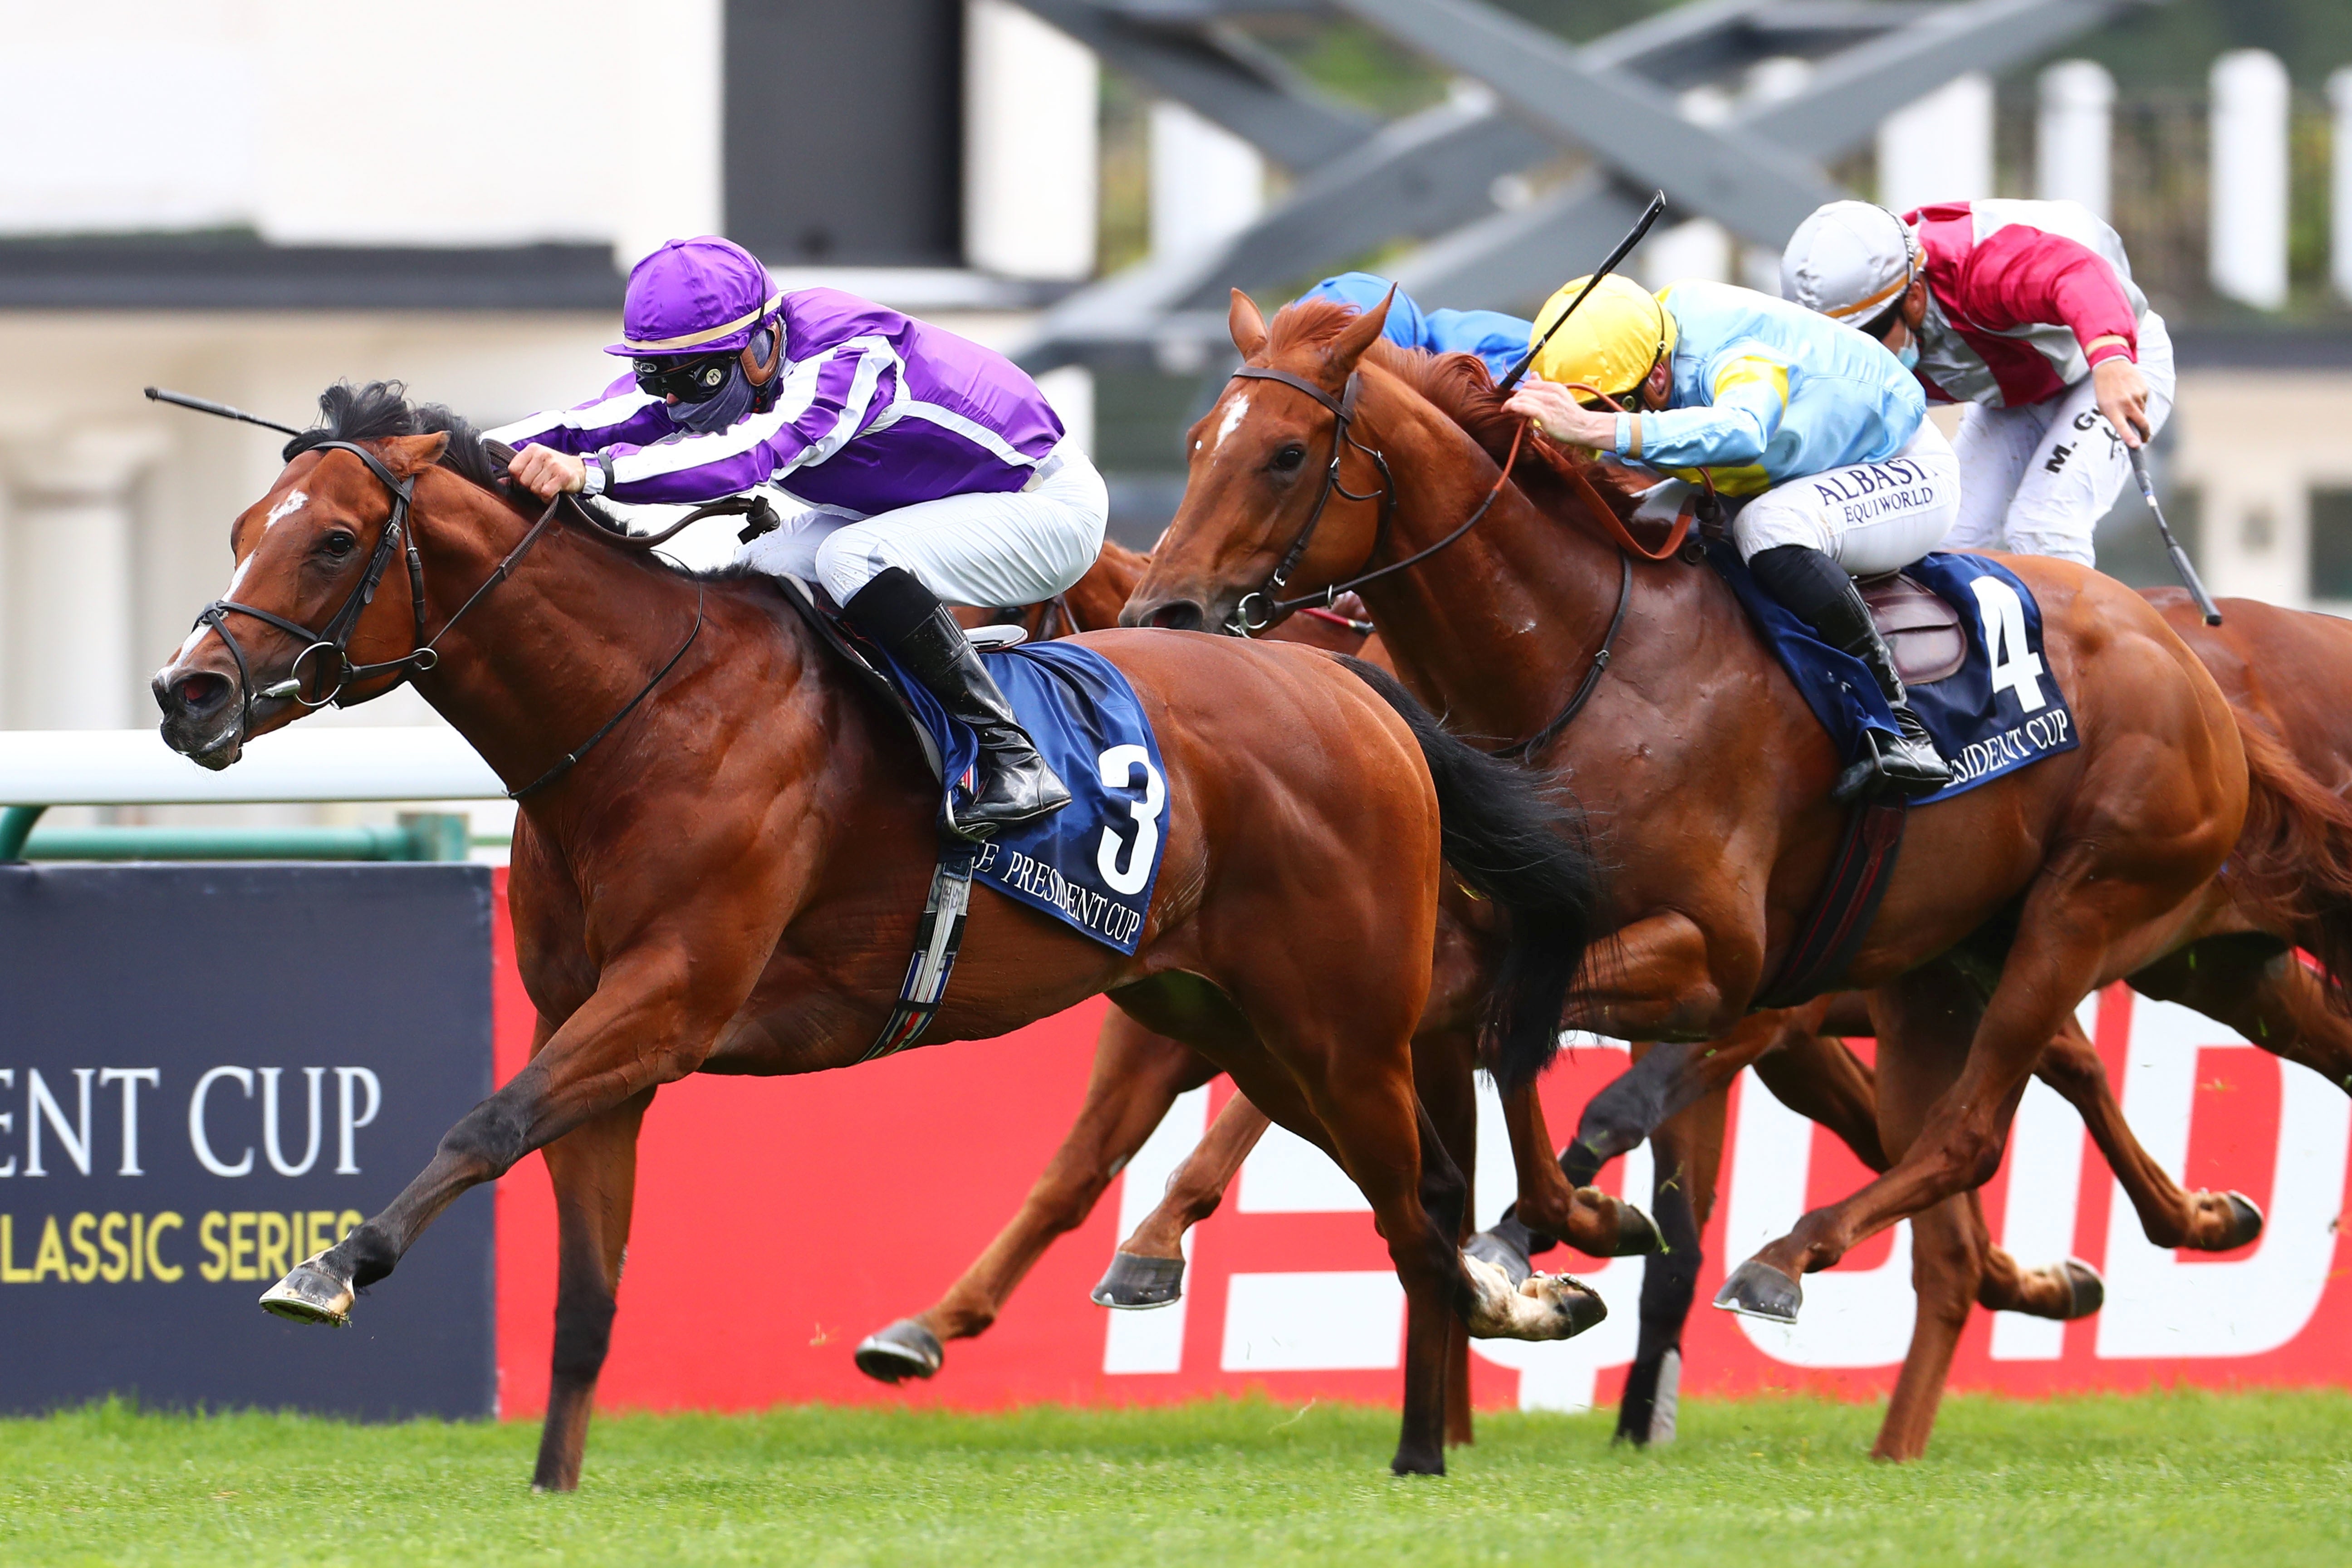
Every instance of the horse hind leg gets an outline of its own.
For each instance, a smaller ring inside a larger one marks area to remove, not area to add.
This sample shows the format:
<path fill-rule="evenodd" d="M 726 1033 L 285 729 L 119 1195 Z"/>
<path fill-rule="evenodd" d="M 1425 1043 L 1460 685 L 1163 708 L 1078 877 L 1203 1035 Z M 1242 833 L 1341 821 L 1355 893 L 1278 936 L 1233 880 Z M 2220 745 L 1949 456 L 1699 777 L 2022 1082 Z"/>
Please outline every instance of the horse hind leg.
<path fill-rule="evenodd" d="M 1268 1118 L 1245 1095 L 1236 1094 L 1225 1104 L 1208 1133 L 1171 1176 L 1164 1196 L 1116 1250 L 1111 1263 L 1090 1296 L 1098 1305 L 1121 1310 L 1149 1310 L 1171 1305 L 1181 1299 L 1184 1268 L 1182 1240 L 1191 1228 L 1214 1213 L 1243 1163 L 1270 1125 Z"/>
<path fill-rule="evenodd" d="M 1684 1332 L 1695 1300 L 1702 1265 L 1705 1215 L 1711 1206 L 1711 1183 L 1706 1174 L 1718 1166 L 1727 1088 L 1718 1087 L 1703 1100 L 1669 1119 L 1653 1132 L 1653 1214 L 1664 1245 L 1645 1265 L 1640 1297 L 1636 1349 L 1621 1399 L 1614 1440 L 1642 1446 L 1673 1441 L 1675 1433 Z"/>
<path fill-rule="evenodd" d="M 654 1096 L 650 1089 L 548 1144 L 542 1152 L 555 1193 L 559 1231 L 558 1284 L 549 1398 L 532 1483 L 537 1492 L 572 1491 L 578 1486 L 596 1384 L 607 1353 L 633 1206 L 637 1140 L 643 1117 Z"/>
<path fill-rule="evenodd" d="M 1206 1081 L 1215 1069 L 1190 1047 L 1150 1030 L 1114 1008 L 1105 1018 L 1084 1102 L 1076 1121 L 1010 1222 L 931 1308 L 876 1331 L 856 1346 L 854 1363 L 866 1375 L 887 1383 L 934 1376 L 943 1366 L 945 1342 L 979 1335 L 993 1324 L 1010 1296 L 1054 1241 L 1085 1221 L 1113 1178 L 1160 1123 L 1178 1095 Z"/>
<path fill-rule="evenodd" d="M 2103 1061 L 2077 1020 L 2070 1016 L 2044 1048 L 2035 1074 L 2074 1107 L 2135 1208 L 2149 1243 L 2161 1247 L 2224 1252 L 2252 1242 L 2261 1234 L 2264 1216 L 2251 1200 L 2239 1194 L 2184 1190 L 2141 1146 L 2121 1112 Z M 2086 1264 L 2061 1265 L 2086 1272 Z"/>

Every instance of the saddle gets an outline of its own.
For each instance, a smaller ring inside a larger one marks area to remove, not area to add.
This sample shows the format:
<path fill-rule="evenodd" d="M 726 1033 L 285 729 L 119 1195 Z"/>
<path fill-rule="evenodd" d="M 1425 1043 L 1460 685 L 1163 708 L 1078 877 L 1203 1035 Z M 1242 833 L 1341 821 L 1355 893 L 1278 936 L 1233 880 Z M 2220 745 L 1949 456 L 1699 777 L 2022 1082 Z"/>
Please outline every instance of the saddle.
<path fill-rule="evenodd" d="M 1855 584 L 1891 651 L 1898 674 L 1907 685 L 1927 685 L 1956 674 L 1965 663 L 1969 644 L 1956 607 L 1906 574 L 1895 573 L 1858 579 Z"/>

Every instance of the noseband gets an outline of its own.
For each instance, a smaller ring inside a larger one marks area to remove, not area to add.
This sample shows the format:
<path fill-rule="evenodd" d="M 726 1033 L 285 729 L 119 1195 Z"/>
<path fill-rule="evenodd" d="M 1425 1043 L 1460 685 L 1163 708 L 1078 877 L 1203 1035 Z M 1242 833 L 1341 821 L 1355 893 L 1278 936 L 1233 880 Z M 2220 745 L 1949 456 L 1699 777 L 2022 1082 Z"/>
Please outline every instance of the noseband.
<path fill-rule="evenodd" d="M 193 625 L 211 627 L 227 647 L 239 671 L 243 723 L 248 726 L 257 700 L 289 696 L 307 708 L 354 705 L 394 689 L 412 674 L 433 668 L 439 659 L 425 637 L 423 566 L 408 520 L 415 477 L 397 479 L 374 454 L 352 442 L 328 440 L 308 449 L 316 451 L 341 450 L 355 455 L 392 493 L 392 510 L 359 583 L 322 629 L 314 630 L 274 613 L 225 598 L 206 605 Z M 365 666 L 352 665 L 346 649 L 361 616 L 373 599 L 393 555 L 405 542 L 415 634 L 413 651 L 398 659 Z M 301 639 L 305 645 L 291 665 L 289 679 L 261 691 L 256 689 L 247 655 L 226 625 L 229 613 L 249 616 Z M 334 685 L 315 700 L 302 694 L 302 669 L 307 661 L 323 649 L 334 658 Z M 401 678 L 367 697 L 345 700 L 343 695 L 352 683 L 396 670 Z"/>
<path fill-rule="evenodd" d="M 520 542 L 431 637 L 426 637 L 424 571 L 410 513 L 415 476 L 399 479 L 373 453 L 352 442 L 326 439 L 307 450 L 348 452 L 357 457 L 392 494 L 392 510 L 359 583 L 324 627 L 316 631 L 267 610 L 223 598 L 207 605 L 194 624 L 209 626 L 220 637 L 238 668 L 242 697 L 241 729 L 248 728 L 256 700 L 289 696 L 311 710 L 330 704 L 347 707 L 378 698 L 439 664 L 437 644 L 500 582 L 555 522 L 569 497 L 559 491 Z M 387 569 L 393 553 L 404 544 L 415 634 L 411 651 L 394 660 L 354 666 L 347 655 L 348 643 Z M 227 614 L 247 616 L 305 641 L 286 679 L 257 691 L 247 656 L 226 625 Z M 587 739 L 532 782 L 507 794 L 518 801 L 560 778 L 636 708 L 686 656 L 704 625 L 704 594 L 698 582 L 695 624 L 676 651 L 625 704 Z M 593 527 L 593 535 L 625 549 L 646 552 L 706 516 L 750 513 L 753 521 L 745 536 L 776 527 L 775 514 L 763 497 L 731 497 L 697 508 L 667 528 L 650 535 L 616 534 L 608 527 Z M 301 694 L 301 668 L 320 649 L 327 649 L 336 660 L 335 685 L 315 700 Z M 346 697 L 350 686 L 388 673 L 397 678 L 380 689 L 361 697 Z"/>

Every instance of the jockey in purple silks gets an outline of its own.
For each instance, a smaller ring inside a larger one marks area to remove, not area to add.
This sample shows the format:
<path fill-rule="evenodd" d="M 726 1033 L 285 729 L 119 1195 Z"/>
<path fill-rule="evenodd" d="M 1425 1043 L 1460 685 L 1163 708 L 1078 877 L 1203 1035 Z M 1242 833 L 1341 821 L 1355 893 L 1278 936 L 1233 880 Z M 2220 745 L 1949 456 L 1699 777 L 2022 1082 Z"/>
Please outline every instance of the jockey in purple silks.
<path fill-rule="evenodd" d="M 982 756 L 972 808 L 957 813 L 957 827 L 974 838 L 1051 814 L 1070 800 L 944 604 L 1012 607 L 1039 603 L 1070 587 L 1096 560 L 1106 531 L 1108 497 L 1103 481 L 1032 379 L 1002 355 L 943 330 L 836 289 L 776 290 L 762 264 L 731 240 L 709 237 L 672 240 L 635 265 L 625 293 L 623 340 L 606 352 L 632 358 L 632 371 L 587 404 L 517 421 L 490 434 L 516 447 L 512 476 L 541 499 L 569 490 L 629 502 L 701 503 L 773 483 L 797 504 L 782 527 L 750 542 L 738 560 L 758 570 L 822 584 L 851 624 L 878 642 L 976 733 Z"/>

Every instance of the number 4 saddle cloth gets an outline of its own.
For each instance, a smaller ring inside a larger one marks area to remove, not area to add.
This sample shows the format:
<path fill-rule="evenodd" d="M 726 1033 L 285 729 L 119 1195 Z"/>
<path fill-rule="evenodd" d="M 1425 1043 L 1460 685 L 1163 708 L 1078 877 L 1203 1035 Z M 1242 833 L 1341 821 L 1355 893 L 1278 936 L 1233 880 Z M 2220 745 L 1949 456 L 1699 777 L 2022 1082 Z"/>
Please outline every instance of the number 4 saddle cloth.
<path fill-rule="evenodd" d="M 972 879 L 1042 910 L 1125 955 L 1134 952 L 1148 912 L 1166 839 L 1167 792 L 1160 752 L 1151 725 L 1126 676 L 1102 655 L 1070 641 L 1057 641 L 982 653 L 989 669 L 1043 756 L 1073 795 L 1070 805 L 1035 823 L 1001 834 L 979 846 L 972 861 Z M 871 647 L 936 748 L 949 805 L 969 802 L 978 746 L 970 728 L 945 712 L 925 687 L 898 668 L 881 649 Z"/>
<path fill-rule="evenodd" d="M 1956 774 L 1951 785 L 1912 805 L 1934 804 L 2079 744 L 2070 709 L 2043 656 L 2043 621 L 2029 586 L 1997 561 L 1977 554 L 1935 552 L 1890 579 L 1866 580 L 1861 584 L 1903 673 L 1913 707 Z M 1707 558 L 1734 591 L 1847 763 L 1862 756 L 1865 730 L 1895 731 L 1893 717 L 1876 682 L 1859 660 L 1822 642 L 1813 630 L 1759 588 L 1729 544 L 1709 542 Z"/>

